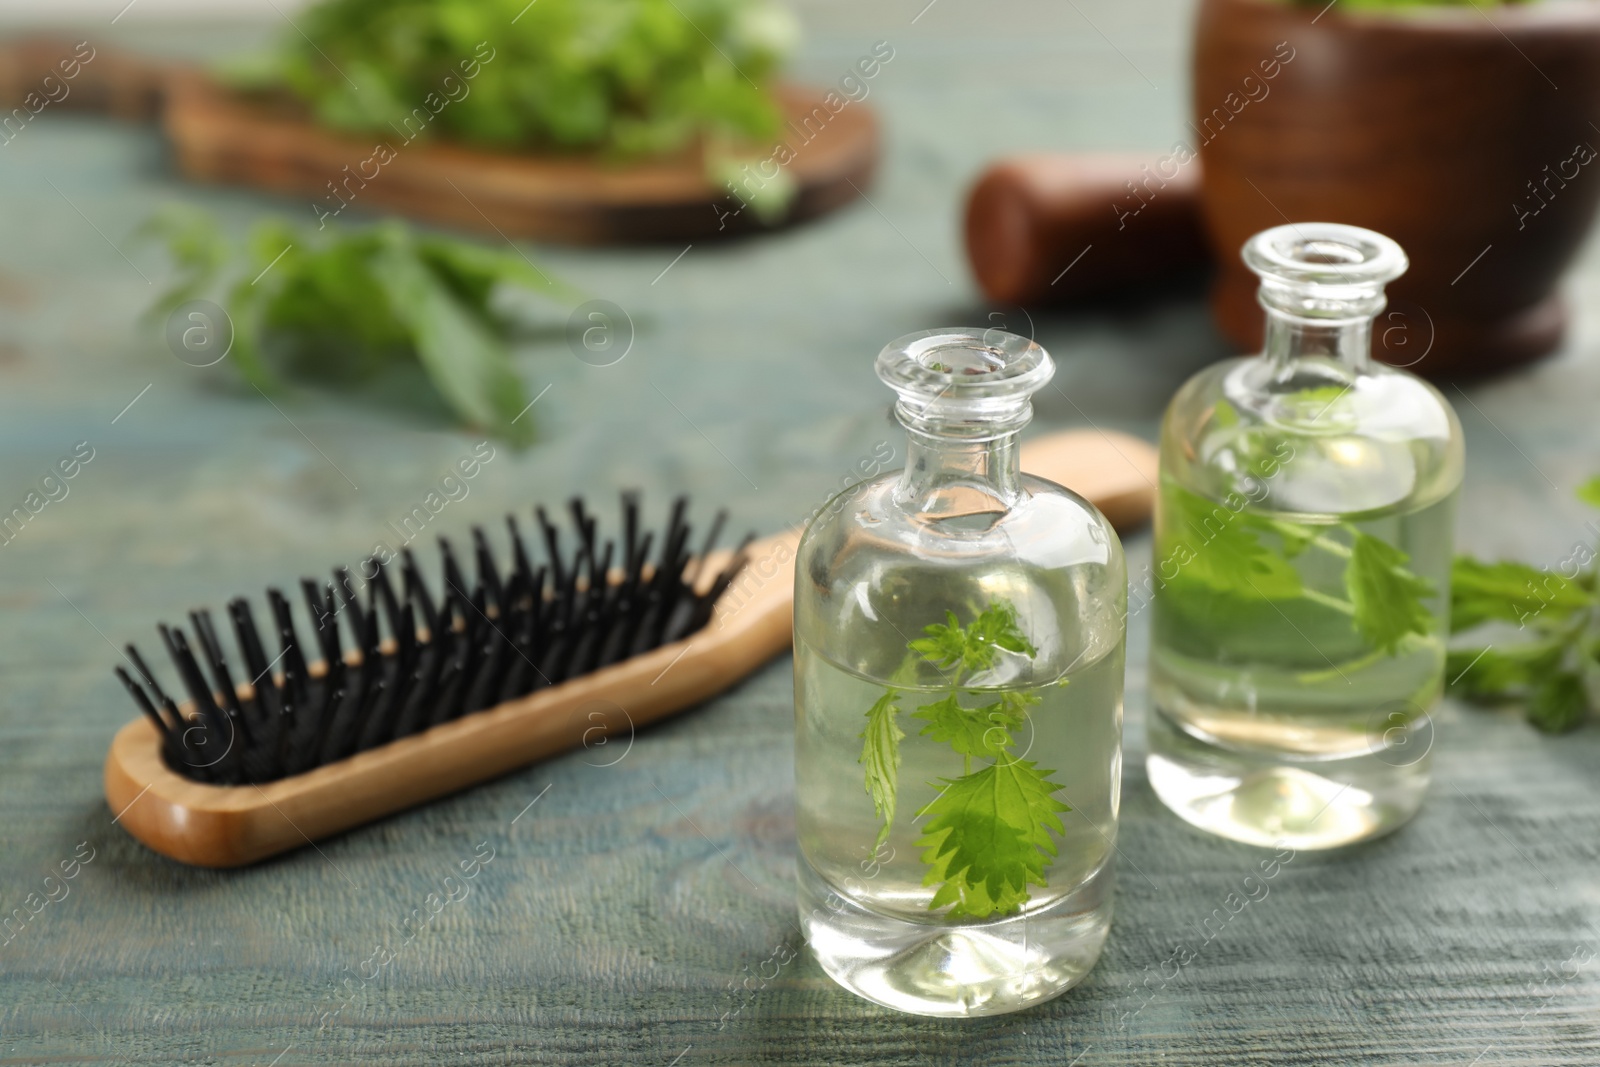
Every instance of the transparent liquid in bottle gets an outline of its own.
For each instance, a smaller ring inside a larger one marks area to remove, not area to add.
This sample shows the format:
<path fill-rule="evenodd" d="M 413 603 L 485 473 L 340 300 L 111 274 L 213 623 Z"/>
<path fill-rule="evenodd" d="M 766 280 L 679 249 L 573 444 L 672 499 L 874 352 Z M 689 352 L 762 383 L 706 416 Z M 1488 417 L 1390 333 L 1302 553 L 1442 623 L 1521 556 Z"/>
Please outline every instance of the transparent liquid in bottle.
<path fill-rule="evenodd" d="M 879 371 L 903 395 L 899 413 L 911 432 L 908 468 L 845 491 L 807 530 L 797 556 L 795 644 L 797 817 L 801 920 L 813 953 L 839 983 L 877 1003 L 924 1015 L 969 1016 L 1012 1011 L 1057 995 L 1089 973 L 1109 928 L 1119 790 L 1126 573 L 1117 537 L 1092 505 L 1056 485 L 1018 474 L 1015 437 L 1029 415 L 1027 397 L 1052 370 L 1043 349 L 1008 335 L 945 331 L 903 339 L 885 349 Z M 933 625 L 971 634 L 1002 622 L 999 645 L 972 637 L 976 661 L 953 664 L 913 648 Z M 892 812 L 871 791 L 873 753 L 892 756 Z M 981 836 L 984 853 L 940 867 L 939 853 L 967 856 Z M 1027 804 L 1012 794 L 1037 788 Z"/>
<path fill-rule="evenodd" d="M 1383 305 L 1382 285 L 1405 268 L 1404 254 L 1386 237 L 1350 227 L 1302 223 L 1265 232 L 1246 245 L 1246 260 L 1262 277 L 1269 332 L 1263 356 L 1223 362 L 1196 375 L 1175 395 L 1164 421 L 1153 564 L 1133 602 L 1148 594 L 1153 609 L 1149 778 L 1161 800 L 1192 824 L 1226 837 L 1262 845 L 1325 849 L 1395 830 L 1416 813 L 1428 785 L 1434 708 L 1442 692 L 1455 504 L 1462 471 L 1461 431 L 1447 400 L 1412 374 L 1369 361 L 1370 322 Z"/>

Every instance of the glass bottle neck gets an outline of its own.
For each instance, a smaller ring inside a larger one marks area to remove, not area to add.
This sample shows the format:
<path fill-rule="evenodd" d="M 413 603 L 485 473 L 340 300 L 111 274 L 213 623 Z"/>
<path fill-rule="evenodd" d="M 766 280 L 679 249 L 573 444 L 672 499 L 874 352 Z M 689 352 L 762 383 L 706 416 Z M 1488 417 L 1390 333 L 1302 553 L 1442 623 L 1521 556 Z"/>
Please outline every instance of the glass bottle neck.
<path fill-rule="evenodd" d="M 1302 359 L 1320 358 L 1338 361 L 1358 375 L 1371 370 L 1371 343 L 1372 319 L 1366 316 L 1336 320 L 1318 320 L 1290 314 L 1267 307 L 1263 355 L 1276 372 L 1288 372 L 1294 363 Z"/>
<path fill-rule="evenodd" d="M 907 462 L 894 494 L 895 503 L 908 510 L 938 517 L 948 517 L 1008 510 L 1022 499 L 1019 436 L 1015 430 L 981 440 L 931 434 L 908 428 Z"/>

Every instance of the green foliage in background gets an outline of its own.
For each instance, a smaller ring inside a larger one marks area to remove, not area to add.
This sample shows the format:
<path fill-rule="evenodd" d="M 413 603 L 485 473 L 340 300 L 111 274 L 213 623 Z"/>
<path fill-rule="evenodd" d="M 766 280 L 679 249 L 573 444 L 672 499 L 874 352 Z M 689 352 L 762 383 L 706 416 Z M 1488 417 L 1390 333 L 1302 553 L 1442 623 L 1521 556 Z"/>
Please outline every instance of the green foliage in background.
<path fill-rule="evenodd" d="M 1459 632 L 1484 626 L 1516 624 L 1519 633 L 1488 644 L 1456 647 L 1450 653 L 1448 668 L 1452 692 L 1468 700 L 1484 703 L 1522 702 L 1529 721 L 1545 732 L 1562 733 L 1583 725 L 1600 706 L 1600 584 L 1594 564 L 1597 554 L 1593 546 L 1580 543 L 1555 571 L 1507 561 L 1488 563 L 1464 555 L 1455 560 L 1452 578 L 1452 631 Z M 1579 499 L 1600 508 L 1599 476 L 1578 489 Z"/>
<path fill-rule="evenodd" d="M 504 150 L 595 150 L 623 156 L 671 153 L 705 137 L 711 149 L 774 135 L 782 119 L 768 88 L 776 66 L 798 36 L 792 14 L 766 0 L 390 0 L 325 0 L 295 17 L 299 32 L 288 33 L 274 61 L 252 75 L 258 83 L 284 85 L 310 105 L 319 122 L 335 128 L 409 139 L 416 132 Z"/>
<path fill-rule="evenodd" d="M 141 232 L 164 243 L 176 269 L 176 281 L 151 307 L 151 317 L 166 317 L 189 299 L 217 298 L 233 324 L 229 358 L 246 380 L 265 393 L 277 391 L 286 377 L 326 384 L 359 384 L 400 363 L 418 363 L 437 394 L 463 423 L 521 445 L 531 439 L 532 419 L 519 417 L 527 405 L 524 389 L 513 368 L 507 344 L 516 323 L 494 305 L 496 293 L 507 287 L 548 295 L 570 304 L 579 296 L 516 253 L 492 251 L 475 244 L 418 234 L 396 220 L 353 231 L 299 229 L 277 220 L 258 223 L 241 250 L 230 243 L 211 216 L 193 209 L 172 207 L 155 214 Z"/>

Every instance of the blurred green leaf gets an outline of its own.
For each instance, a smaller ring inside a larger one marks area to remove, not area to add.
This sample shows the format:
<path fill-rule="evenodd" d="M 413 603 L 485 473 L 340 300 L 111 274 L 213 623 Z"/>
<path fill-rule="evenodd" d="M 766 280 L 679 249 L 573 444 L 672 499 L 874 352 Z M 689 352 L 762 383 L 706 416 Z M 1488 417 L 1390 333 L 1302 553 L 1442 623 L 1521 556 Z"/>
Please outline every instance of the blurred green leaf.
<path fill-rule="evenodd" d="M 1576 490 L 1577 497 L 1583 502 L 1595 507 L 1600 507 L 1600 475 L 1587 481 Z"/>
<path fill-rule="evenodd" d="M 441 136 L 500 149 L 588 150 L 627 155 L 669 153 L 688 148 L 699 138 L 722 138 L 749 144 L 776 135 L 782 118 L 769 90 L 772 73 L 797 36 L 795 19 L 771 0 L 507 0 L 323 0 L 297 18 L 297 32 L 285 33 L 278 57 L 278 82 L 309 104 L 318 120 L 333 127 L 396 137 L 395 145 L 417 137 Z"/>
<path fill-rule="evenodd" d="M 1590 596 L 1575 583 L 1561 576 L 1515 561 L 1484 562 L 1462 555 L 1453 562 L 1452 574 L 1451 629 L 1457 632 L 1494 620 L 1523 624 L 1547 613 L 1549 621 L 1559 621 L 1590 605 Z"/>
<path fill-rule="evenodd" d="M 1564 649 L 1558 640 L 1535 642 L 1509 643 L 1501 646 L 1452 649 L 1447 656 L 1446 675 L 1452 692 L 1468 700 L 1490 703 L 1519 699 L 1529 694 L 1536 680 L 1559 667 Z"/>
<path fill-rule="evenodd" d="M 1536 685 L 1528 707 L 1527 717 L 1538 729 L 1551 733 L 1564 733 L 1575 729 L 1585 721 L 1589 713 L 1586 690 L 1581 676 L 1574 672 L 1559 671 L 1548 675 Z"/>
<path fill-rule="evenodd" d="M 1354 609 L 1354 623 L 1372 646 L 1394 653 L 1408 634 L 1428 635 L 1433 627 L 1433 619 L 1424 601 L 1434 595 L 1433 583 L 1408 571 L 1409 555 L 1385 541 L 1358 530 L 1354 534 L 1351 557 L 1344 576 L 1344 583 Z"/>
<path fill-rule="evenodd" d="M 1560 733 L 1580 727 L 1598 707 L 1592 695 L 1600 692 L 1600 600 L 1594 566 L 1568 577 L 1515 561 L 1487 562 L 1459 555 L 1452 568 L 1452 631 L 1458 633 L 1486 624 L 1516 624 L 1519 630 L 1531 632 L 1531 637 L 1506 640 L 1480 648 L 1456 647 L 1450 651 L 1447 669 L 1451 691 L 1468 700 L 1483 702 L 1524 701 L 1528 720 L 1543 732 Z M 1578 490 L 1580 498 L 1600 505 L 1600 481 L 1597 477 Z"/>
<path fill-rule="evenodd" d="M 523 257 L 437 236 L 418 236 L 402 223 L 390 221 L 359 230 L 297 228 L 272 219 L 253 228 L 242 250 L 231 247 L 212 218 L 191 210 L 168 210 L 155 215 L 143 231 L 164 241 L 176 268 L 177 282 L 152 308 L 152 314 L 168 313 L 178 304 L 220 288 L 234 330 L 230 358 L 244 379 L 265 393 L 278 389 L 284 377 L 348 385 L 358 383 L 406 360 L 418 363 L 440 398 L 463 422 L 521 445 L 533 438 L 533 419 L 520 417 L 526 405 L 525 392 L 511 362 L 506 340 L 514 324 L 491 310 L 496 291 L 512 287 L 575 304 L 582 296 Z"/>
<path fill-rule="evenodd" d="M 528 424 L 513 423 L 526 404 L 522 385 L 512 369 L 506 350 L 485 324 L 482 314 L 469 309 L 410 248 L 395 242 L 379 250 L 373 264 L 375 279 L 385 292 L 397 319 L 408 327 L 414 347 L 431 381 L 448 403 L 467 422 L 520 444 L 530 439 Z"/>
<path fill-rule="evenodd" d="M 416 242 L 417 253 L 456 294 L 477 312 L 487 316 L 490 310 L 490 298 L 497 287 L 508 285 L 545 294 L 569 303 L 580 303 L 584 295 L 569 285 L 554 278 L 520 255 L 505 253 L 464 242 L 421 236 Z"/>
<path fill-rule="evenodd" d="M 224 265 L 228 255 L 227 243 L 214 218 L 205 212 L 187 205 L 169 204 L 158 210 L 135 231 L 135 240 L 163 243 L 176 270 L 176 277 L 171 286 L 157 297 L 148 312 L 151 317 L 163 316 L 209 289 Z"/>

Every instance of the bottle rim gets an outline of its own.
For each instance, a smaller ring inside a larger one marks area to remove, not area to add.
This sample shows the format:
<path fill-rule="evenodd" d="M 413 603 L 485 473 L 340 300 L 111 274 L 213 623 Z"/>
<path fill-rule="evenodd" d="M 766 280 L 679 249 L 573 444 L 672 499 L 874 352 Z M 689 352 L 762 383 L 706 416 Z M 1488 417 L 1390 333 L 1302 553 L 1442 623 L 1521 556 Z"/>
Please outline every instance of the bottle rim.
<path fill-rule="evenodd" d="M 1363 288 L 1380 287 L 1407 272 L 1409 260 L 1398 242 L 1376 231 L 1345 224 L 1321 222 L 1289 223 L 1254 234 L 1243 246 L 1242 257 L 1245 265 L 1264 280 L 1310 287 Z"/>
<path fill-rule="evenodd" d="M 876 374 L 905 401 L 961 405 L 974 401 L 1025 400 L 1051 379 L 1055 364 L 1045 349 L 1030 339 L 998 329 L 944 328 L 909 333 L 887 344 L 876 359 Z"/>

